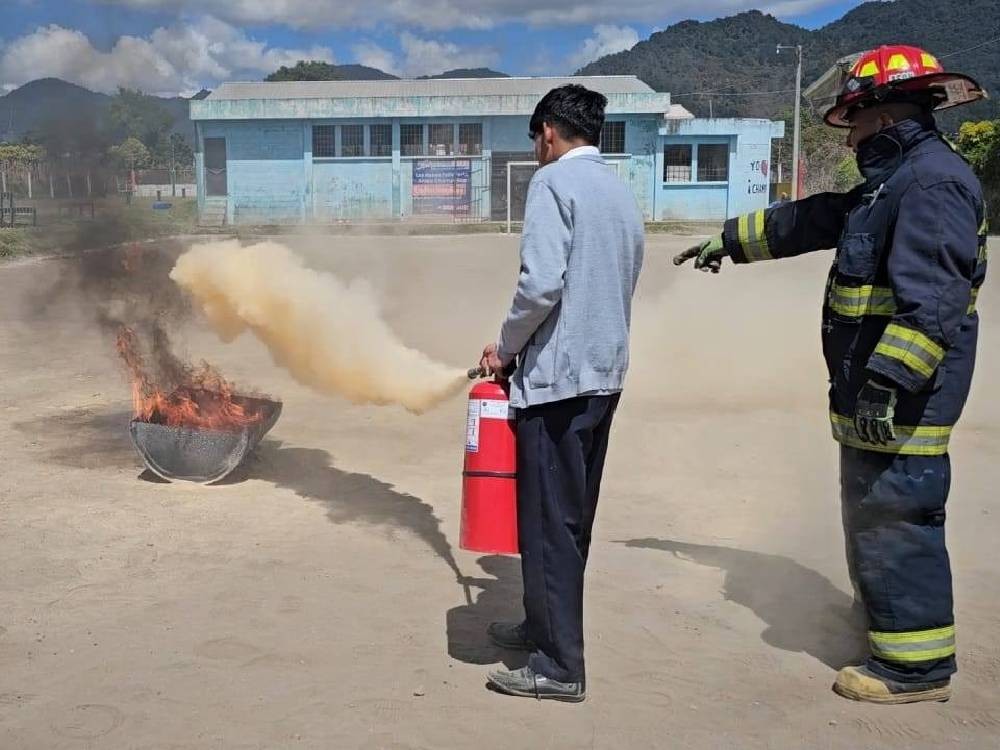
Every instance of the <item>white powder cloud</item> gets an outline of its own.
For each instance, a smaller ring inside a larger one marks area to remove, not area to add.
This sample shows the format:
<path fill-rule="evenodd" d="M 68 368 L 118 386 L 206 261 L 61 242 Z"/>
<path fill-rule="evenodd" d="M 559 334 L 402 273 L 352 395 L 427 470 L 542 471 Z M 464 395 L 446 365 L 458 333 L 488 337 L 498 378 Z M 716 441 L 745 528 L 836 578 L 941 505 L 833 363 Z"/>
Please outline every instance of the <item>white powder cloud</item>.
<path fill-rule="evenodd" d="M 242 31 L 219 19 L 205 16 L 193 20 L 155 29 L 148 37 L 122 35 L 108 51 L 97 49 L 83 32 L 52 24 L 8 41 L 0 51 L 0 86 L 15 86 L 46 76 L 56 77 L 102 92 L 113 92 L 119 86 L 138 88 L 149 93 L 167 95 L 197 91 L 203 84 L 241 76 L 258 78 L 283 65 L 293 65 L 300 59 L 334 60 L 330 48 L 290 49 L 271 47 L 248 36 Z"/>

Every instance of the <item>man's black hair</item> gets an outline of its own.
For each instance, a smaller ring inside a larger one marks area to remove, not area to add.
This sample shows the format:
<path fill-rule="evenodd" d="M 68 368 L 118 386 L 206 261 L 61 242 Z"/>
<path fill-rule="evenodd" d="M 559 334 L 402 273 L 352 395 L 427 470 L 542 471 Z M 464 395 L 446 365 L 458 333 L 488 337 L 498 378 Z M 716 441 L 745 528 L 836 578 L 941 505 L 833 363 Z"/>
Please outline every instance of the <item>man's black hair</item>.
<path fill-rule="evenodd" d="M 546 123 L 555 128 L 562 138 L 569 140 L 580 138 L 595 146 L 599 144 L 605 117 L 606 97 L 598 92 L 592 91 L 578 84 L 569 84 L 552 90 L 544 96 L 538 104 L 530 121 L 529 130 L 532 137 L 542 132 L 542 124 Z"/>

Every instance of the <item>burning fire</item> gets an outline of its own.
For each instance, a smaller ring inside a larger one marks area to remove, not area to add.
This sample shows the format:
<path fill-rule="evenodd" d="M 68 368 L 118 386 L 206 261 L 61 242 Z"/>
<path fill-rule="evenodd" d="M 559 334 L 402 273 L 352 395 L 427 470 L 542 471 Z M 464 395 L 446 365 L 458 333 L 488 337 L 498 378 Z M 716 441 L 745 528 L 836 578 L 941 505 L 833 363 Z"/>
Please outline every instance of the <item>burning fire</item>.
<path fill-rule="evenodd" d="M 135 418 L 145 422 L 175 427 L 237 432 L 262 421 L 265 416 L 259 405 L 234 393 L 233 385 L 206 363 L 197 368 L 184 367 L 178 375 L 182 380 L 168 393 L 163 391 L 150 375 L 141 353 L 138 336 L 132 328 L 122 326 L 117 337 L 117 348 L 130 374 Z"/>

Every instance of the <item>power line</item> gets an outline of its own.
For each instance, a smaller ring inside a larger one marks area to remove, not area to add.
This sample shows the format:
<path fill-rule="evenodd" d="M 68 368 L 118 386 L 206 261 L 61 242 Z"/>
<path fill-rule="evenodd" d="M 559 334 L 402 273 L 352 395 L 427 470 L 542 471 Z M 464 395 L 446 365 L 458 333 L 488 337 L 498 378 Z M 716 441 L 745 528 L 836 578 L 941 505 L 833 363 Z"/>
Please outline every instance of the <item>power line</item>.
<path fill-rule="evenodd" d="M 944 59 L 967 52 L 972 51 L 996 42 L 1000 41 L 1000 36 L 998 36 L 980 43 L 971 47 L 951 52 L 947 54 L 939 56 L 939 59 Z"/>
<path fill-rule="evenodd" d="M 755 92 L 729 92 L 707 91 L 679 93 L 670 92 L 672 97 L 693 96 L 697 95 L 702 96 L 718 96 L 723 97 L 728 96 L 733 97 L 760 96 L 790 93 L 794 93 L 795 89 L 788 89 L 786 90 L 779 90 Z"/>

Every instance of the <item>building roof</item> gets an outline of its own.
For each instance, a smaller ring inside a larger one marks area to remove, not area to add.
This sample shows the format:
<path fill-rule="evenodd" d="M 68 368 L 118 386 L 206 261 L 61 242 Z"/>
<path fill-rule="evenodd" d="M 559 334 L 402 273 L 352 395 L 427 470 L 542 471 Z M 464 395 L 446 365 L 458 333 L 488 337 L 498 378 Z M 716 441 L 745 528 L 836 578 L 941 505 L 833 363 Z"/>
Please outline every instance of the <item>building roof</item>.
<path fill-rule="evenodd" d="M 576 83 L 606 95 L 655 93 L 653 89 L 636 76 L 609 76 L 513 78 L 415 79 L 356 81 L 231 82 L 222 84 L 207 97 L 207 101 L 220 100 L 306 99 L 420 97 L 520 96 L 540 97 L 553 88 L 572 83 Z"/>
<path fill-rule="evenodd" d="M 657 92 L 634 76 L 582 76 L 577 77 L 436 79 L 360 81 L 243 82 L 225 83 L 203 100 L 190 102 L 190 117 L 196 120 L 470 117 L 530 115 L 541 97 L 554 87 L 577 82 L 608 97 L 608 114 L 665 114 L 671 111 L 670 94 Z"/>

